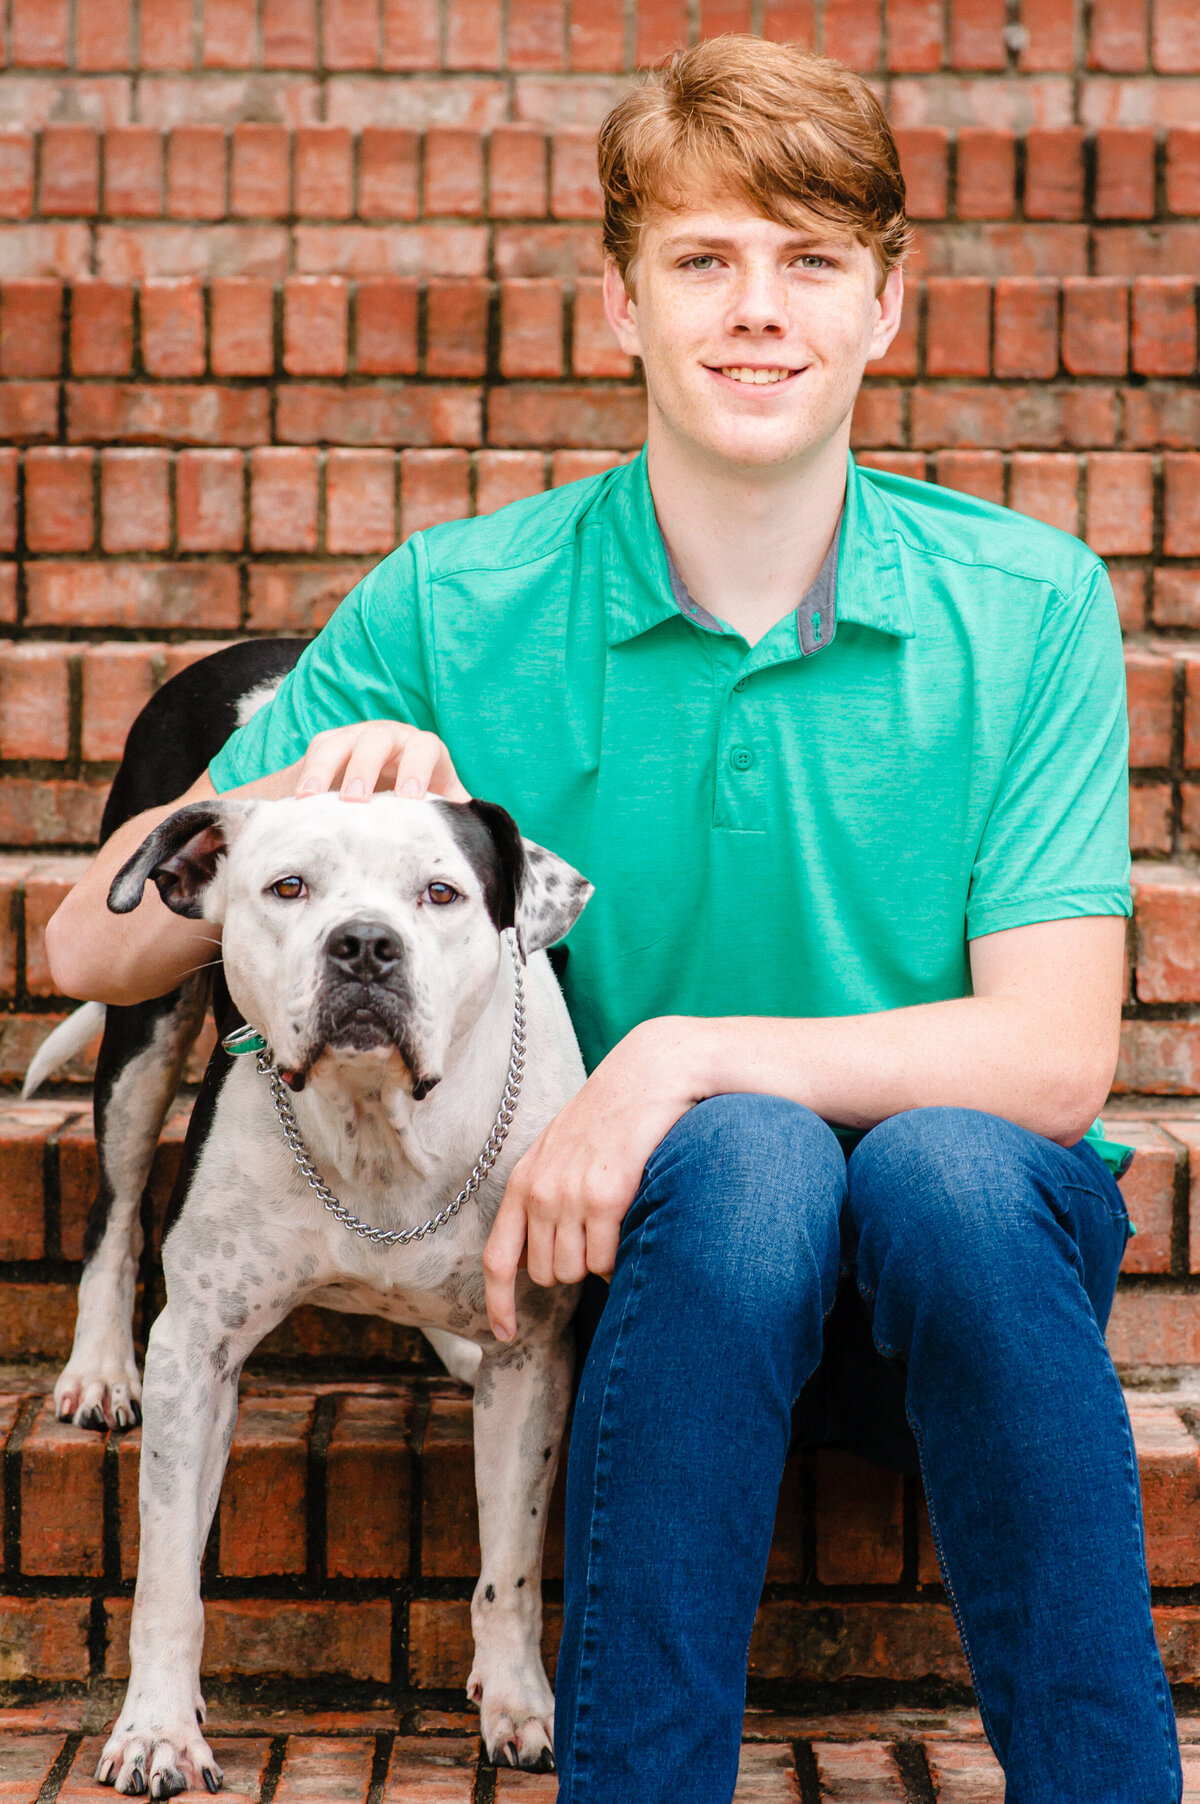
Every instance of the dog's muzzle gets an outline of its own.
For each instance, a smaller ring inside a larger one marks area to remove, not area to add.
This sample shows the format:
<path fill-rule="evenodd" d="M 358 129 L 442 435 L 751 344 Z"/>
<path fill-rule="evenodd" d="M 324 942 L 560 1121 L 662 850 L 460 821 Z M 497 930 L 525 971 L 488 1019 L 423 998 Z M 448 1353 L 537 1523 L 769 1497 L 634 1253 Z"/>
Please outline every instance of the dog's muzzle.
<path fill-rule="evenodd" d="M 365 1051 L 388 1045 L 396 1047 L 419 1085 L 423 1081 L 412 1040 L 414 1000 L 403 943 L 386 923 L 364 918 L 343 922 L 330 931 L 324 947 L 324 971 L 319 1008 L 319 1026 L 321 1042 L 339 1049 Z"/>

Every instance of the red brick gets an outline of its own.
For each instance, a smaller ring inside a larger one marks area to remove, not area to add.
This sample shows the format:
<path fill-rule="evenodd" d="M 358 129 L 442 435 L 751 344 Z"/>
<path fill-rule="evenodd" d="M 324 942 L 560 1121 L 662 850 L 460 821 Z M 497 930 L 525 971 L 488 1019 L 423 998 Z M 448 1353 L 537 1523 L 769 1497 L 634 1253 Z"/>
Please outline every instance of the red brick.
<path fill-rule="evenodd" d="M 288 1743 L 287 1752 L 275 1797 L 282 1804 L 309 1804 L 315 1799 L 328 1800 L 330 1804 L 360 1804 L 369 1791 L 375 1746 L 373 1737 L 338 1737 L 292 1736 Z"/>
<path fill-rule="evenodd" d="M 13 846 L 71 846 L 95 844 L 108 785 L 103 783 L 9 777 L 0 796 L 0 824 L 5 842 Z M 20 1082 L 35 1051 L 58 1021 L 56 1016 L 39 1015 L 34 1017 L 8 1017 L 0 1037 L 0 1049 L 4 1054 L 4 1083 Z M 74 1288 L 68 1288 L 65 1321 L 43 1321 L 35 1309 L 26 1317 L 19 1342 L 6 1357 L 23 1361 L 43 1353 L 50 1358 L 63 1358 L 69 1350 Z M 41 1306 L 52 1306 L 45 1285 L 35 1287 Z M 79 1075 L 87 1075 L 87 1060 L 80 1060 L 75 1068 Z M 4 1324 L 0 1321 L 0 1342 L 4 1337 Z M 15 1044 L 10 1041 L 9 1028 L 13 1028 Z"/>
<path fill-rule="evenodd" d="M 307 1559 L 306 1506 L 305 1488 L 309 1436 L 314 1400 L 308 1394 L 270 1397 L 247 1397 L 242 1400 L 221 1495 L 219 1525 L 220 1569 L 223 1576 L 249 1577 L 304 1572 Z"/>
<path fill-rule="evenodd" d="M 927 1752 L 936 1797 L 944 1804 L 1003 1804 L 1005 1788 L 1003 1775 L 989 1747 L 976 1744 L 946 1743 L 929 1744 Z"/>
<path fill-rule="evenodd" d="M 1026 42 L 1019 55 L 1019 66 L 1022 72 L 1039 71 L 1073 72 L 1076 61 L 1076 0 L 1021 0 L 1020 21 L 1026 35 Z"/>
<path fill-rule="evenodd" d="M 223 127 L 208 125 L 178 127 L 169 135 L 167 155 L 167 212 L 174 218 L 220 219 L 225 215 L 226 139 Z"/>
<path fill-rule="evenodd" d="M 851 1453 L 824 1448 L 817 1454 L 816 1489 L 817 1578 L 823 1584 L 898 1583 L 904 1563 L 903 1488 L 899 1475 L 871 1466 Z"/>
<path fill-rule="evenodd" d="M 634 51 L 635 66 L 641 67 L 653 63 L 676 48 L 688 44 L 689 26 L 686 6 L 682 0 L 641 0 L 636 12 L 636 33 Z"/>
<path fill-rule="evenodd" d="M 177 517 L 178 544 L 181 551 L 241 551 L 244 539 L 244 489 L 243 454 L 236 450 L 213 449 L 180 452 L 176 465 Z"/>
<path fill-rule="evenodd" d="M 1024 205 L 1026 216 L 1032 220 L 1072 220 L 1082 218 L 1084 197 L 1083 132 L 1081 128 L 1068 127 L 1056 129 L 1031 129 L 1026 136 L 1026 163 Z"/>
<path fill-rule="evenodd" d="M 1183 1152 L 1150 1123 L 1122 1121 L 1116 1136 L 1136 1149 L 1135 1162 L 1120 1184 L 1137 1236 L 1127 1248 L 1122 1265 L 1123 1272 L 1170 1272 L 1176 1170 L 1184 1164 Z"/>
<path fill-rule="evenodd" d="M 248 625 L 255 630 L 274 632 L 314 632 L 325 624 L 339 604 L 366 572 L 368 566 L 330 564 L 273 566 L 257 563 L 251 566 Z M 296 1316 L 294 1312 L 288 1323 L 295 1325 Z"/>
<path fill-rule="evenodd" d="M 1153 526 L 1153 459 L 1142 453 L 1115 452 L 1090 455 L 1087 460 L 1087 492 L 1084 535 L 1092 549 L 1103 555 L 1139 555 L 1151 551 Z"/>
<path fill-rule="evenodd" d="M 211 355 L 213 374 L 217 376 L 269 376 L 273 369 L 274 301 L 272 283 L 252 278 L 215 279 L 210 288 L 211 320 Z"/>
<path fill-rule="evenodd" d="M 157 217 L 163 210 L 163 140 L 160 132 L 150 127 L 135 125 L 109 129 L 105 139 L 104 199 L 105 212 L 111 217 Z"/>
<path fill-rule="evenodd" d="M 457 449 L 405 450 L 401 452 L 401 536 L 407 538 L 410 534 L 447 521 L 466 517 L 470 512 L 468 453 Z"/>
<path fill-rule="evenodd" d="M 988 375 L 990 366 L 991 283 L 981 278 L 931 278 L 926 285 L 926 370 L 929 375 Z"/>
<path fill-rule="evenodd" d="M 68 60 L 68 10 L 66 0 L 13 0 L 11 30 L 11 62 L 16 67 L 66 68 Z"/>
<path fill-rule="evenodd" d="M 31 133 L 12 127 L 5 127 L 0 130 L 0 216 L 8 218 L 27 218 L 32 213 L 34 182 L 34 141 Z"/>
<path fill-rule="evenodd" d="M 1190 1584 L 1194 1572 L 1196 1536 L 1200 1531 L 1200 1467 L 1196 1443 L 1175 1410 L 1143 1402 L 1135 1395 L 1130 1402 L 1130 1413 L 1138 1459 L 1146 1537 L 1147 1564 L 1152 1585 Z"/>
<path fill-rule="evenodd" d="M 193 12 L 191 0 L 141 0 L 139 61 L 146 69 L 185 69 L 192 66 L 194 53 L 193 40 Z"/>
<path fill-rule="evenodd" d="M 359 374 L 370 375 L 415 374 L 417 367 L 418 284 L 413 280 L 388 280 L 358 283 L 356 297 L 356 367 Z"/>
<path fill-rule="evenodd" d="M 0 1257 L 7 1259 L 40 1259 L 44 1252 L 43 1171 L 47 1138 L 58 1131 L 69 1118 L 68 1110 L 58 1105 L 34 1105 L 7 1110 L 0 1124 L 0 1183 L 5 1199 L 4 1217 L 0 1225 Z M 11 1410 L 0 1409 L 0 1443 L 11 1424 Z"/>
<path fill-rule="evenodd" d="M 121 375 L 130 372 L 132 360 L 132 290 L 128 285 L 91 280 L 75 284 L 72 292 L 70 340 L 71 369 L 75 375 Z"/>
<path fill-rule="evenodd" d="M 1191 375 L 1196 368 L 1197 338 L 1195 287 L 1191 277 L 1140 277 L 1133 284 L 1132 362 L 1136 372 L 1153 376 Z"/>
<path fill-rule="evenodd" d="M 575 285 L 572 339 L 572 367 L 575 374 L 582 377 L 623 377 L 632 373 L 633 361 L 617 344 L 604 312 L 602 298 L 602 283 L 598 280 L 581 280 Z"/>
<path fill-rule="evenodd" d="M 436 1396 L 432 1402 L 422 1448 L 422 1516 L 421 1549 L 423 1575 L 438 1577 L 471 1577 L 479 1571 L 478 1523 L 475 1494 L 471 1403 L 468 1398 Z"/>
<path fill-rule="evenodd" d="M 594 476 L 627 461 L 627 454 L 617 451 L 560 450 L 551 454 L 551 488 Z"/>
<path fill-rule="evenodd" d="M 308 70 L 315 68 L 317 63 L 316 0 L 262 0 L 262 57 L 264 69 L 289 68 Z"/>
<path fill-rule="evenodd" d="M 307 1602 L 254 1597 L 206 1599 L 202 1673 L 213 1677 L 275 1675 L 292 1681 L 325 1676 L 387 1684 L 391 1678 L 391 1603 L 386 1598 L 358 1602 Z M 108 1638 L 105 1672 L 108 1677 L 123 1678 L 128 1675 L 128 1626 L 132 1600 L 120 1597 L 107 1602 Z"/>
<path fill-rule="evenodd" d="M 256 61 L 256 24 L 254 0 L 204 0 L 201 59 L 204 68 L 243 69 L 252 67 Z"/>
<path fill-rule="evenodd" d="M 412 1458 L 408 1439 L 411 1405 L 406 1395 L 394 1397 L 348 1397 L 341 1399 L 326 1458 L 327 1569 L 331 1576 L 357 1578 L 400 1578 L 408 1574 L 412 1475 Z"/>
<path fill-rule="evenodd" d="M 1164 487 L 1164 526 L 1163 549 L 1168 557 L 1200 556 L 1200 453 L 1167 453 L 1163 459 Z"/>
<path fill-rule="evenodd" d="M 1091 11 L 1091 28 L 1088 52 L 1088 68 L 1117 72 L 1132 72 L 1146 68 L 1147 31 L 1146 0 L 1093 0 Z"/>
<path fill-rule="evenodd" d="M 501 16 L 493 0 L 447 0 L 445 24 L 445 68 L 449 70 L 472 69 L 490 71 L 499 67 L 501 54 L 500 37 Z"/>
<path fill-rule="evenodd" d="M 90 449 L 46 447 L 30 449 L 25 458 L 26 539 L 30 550 L 37 552 L 64 552 L 90 549 L 93 541 L 93 453 Z"/>
<path fill-rule="evenodd" d="M 68 694 L 68 651 L 65 646 L 28 643 L 5 646 L 0 667 L 0 754 L 6 758 L 66 758 L 69 746 Z"/>
<path fill-rule="evenodd" d="M 350 218 L 352 211 L 352 143 L 349 128 L 337 125 L 303 126 L 296 131 L 294 153 L 295 209 L 298 216 L 337 219 Z"/>
<path fill-rule="evenodd" d="M 255 448 L 250 457 L 251 479 L 250 542 L 252 551 L 315 552 L 317 544 L 317 495 L 318 461 L 316 452 L 289 447 Z"/>
<path fill-rule="evenodd" d="M 955 69 L 976 70 L 1004 70 L 1007 65 L 1007 47 L 1004 36 L 1007 10 L 1005 0 L 951 0 L 950 29 L 950 60 Z"/>
<path fill-rule="evenodd" d="M 998 281 L 995 286 L 994 371 L 996 377 L 1049 379 L 1058 372 L 1058 334 L 1059 290 L 1056 282 L 1034 278 L 1011 278 Z"/>
<path fill-rule="evenodd" d="M 41 212 L 47 216 L 90 215 L 97 213 L 99 202 L 99 154 L 98 135 L 92 127 L 81 125 L 45 126 L 41 134 L 39 195 Z"/>
<path fill-rule="evenodd" d="M 15 1800 L 20 1797 L 37 1798 L 65 1742 L 60 1728 L 51 1734 L 35 1734 L 21 1733 L 10 1735 L 3 1753 L 3 1762 L 0 1767 L 7 1796 Z"/>
<path fill-rule="evenodd" d="M 348 289 L 339 277 L 290 277 L 284 285 L 284 368 L 290 375 L 344 375 L 347 369 L 348 341 Z"/>
<path fill-rule="evenodd" d="M 902 442 L 905 436 L 903 398 L 899 390 L 894 388 L 886 389 L 864 388 L 859 393 L 853 411 L 851 427 L 851 444 L 855 449 L 892 445 Z"/>
<path fill-rule="evenodd" d="M 230 189 L 230 211 L 233 216 L 272 218 L 286 216 L 289 210 L 290 189 L 288 133 L 282 125 L 246 122 L 236 125 L 233 132 Z"/>
<path fill-rule="evenodd" d="M 1172 844 L 1171 833 L 1171 788 L 1165 784 L 1131 785 L 1130 794 L 1130 846 L 1135 856 L 1154 853 L 1170 853 Z"/>
<path fill-rule="evenodd" d="M 436 0 L 384 0 L 383 37 L 383 66 L 390 70 L 435 70 L 439 65 L 439 8 Z"/>
<path fill-rule="evenodd" d="M 1125 389 L 1122 394 L 1125 417 L 1125 442 L 1130 445 L 1150 447 L 1160 445 L 1188 450 L 1200 440 L 1200 396 L 1193 385 L 1148 384 L 1135 389 Z"/>
<path fill-rule="evenodd" d="M 365 6 L 358 0 L 324 0 L 322 20 L 323 62 L 328 69 L 371 69 L 378 66 L 380 50 L 378 8 Z"/>
<path fill-rule="evenodd" d="M 1154 66 L 1162 74 L 1184 74 L 1200 72 L 1200 22 L 1188 0 L 1155 0 L 1152 49 Z"/>
<path fill-rule="evenodd" d="M 67 385 L 68 436 L 72 441 L 244 445 L 260 443 L 270 437 L 267 394 L 261 389 L 234 389 L 215 385 L 155 385 L 90 383 Z"/>
<path fill-rule="evenodd" d="M 509 0 L 507 19 L 507 65 L 515 70 L 555 70 L 563 68 L 565 31 L 563 0 Z"/>
<path fill-rule="evenodd" d="M 1146 865 L 1134 868 L 1134 884 L 1137 930 L 1136 980 L 1138 1001 L 1152 1003 L 1200 1001 L 1200 961 L 1197 957 L 1197 930 L 1200 926 L 1200 886 L 1194 873 L 1175 866 Z"/>
<path fill-rule="evenodd" d="M 62 284 L 56 281 L 31 278 L 3 282 L 0 286 L 0 375 L 7 377 L 55 376 L 60 372 L 62 356 Z"/>
<path fill-rule="evenodd" d="M 411 130 L 369 126 L 362 131 L 359 144 L 359 177 L 358 214 L 362 218 L 415 219 L 418 214 L 418 134 Z"/>
<path fill-rule="evenodd" d="M 12 552 L 16 545 L 16 500 L 18 465 L 18 453 L 14 447 L 0 447 L 0 552 Z"/>
<path fill-rule="evenodd" d="M 1171 756 L 1174 668 L 1170 660 L 1139 648 L 1126 648 L 1125 659 L 1130 735 L 1129 763 L 1133 768 L 1162 767 L 1170 764 Z"/>
<path fill-rule="evenodd" d="M 590 128 L 567 127 L 554 131 L 551 141 L 550 210 L 554 218 L 599 219 L 603 205 L 597 170 L 596 135 Z"/>
<path fill-rule="evenodd" d="M 939 453 L 936 459 L 936 480 L 942 486 L 964 492 L 998 505 L 1003 505 L 1004 465 L 1001 453 L 992 451 L 947 451 Z"/>
<path fill-rule="evenodd" d="M 45 930 L 47 923 L 81 875 L 82 865 L 79 856 L 40 857 L 31 865 L 25 886 L 24 910 L 26 941 L 25 955 L 27 992 L 31 996 L 54 998 L 57 992 L 48 964 L 45 945 Z M 60 1232 L 63 1257 L 69 1259 L 81 1257 L 81 1247 L 72 1242 L 64 1208 L 60 1208 Z M 58 1144 L 61 1173 L 61 1137 Z"/>
<path fill-rule="evenodd" d="M 545 486 L 543 457 L 536 451 L 486 450 L 476 454 L 476 514 L 484 515 L 512 502 L 542 492 Z"/>
<path fill-rule="evenodd" d="M 170 454 L 164 450 L 141 448 L 137 449 L 106 449 L 101 452 L 101 546 L 106 552 L 161 551 L 170 549 Z"/>
<path fill-rule="evenodd" d="M 481 376 L 485 371 L 487 354 L 488 284 L 482 281 L 448 281 L 431 281 L 427 288 L 427 329 L 426 370 L 429 375 L 447 377 Z"/>
<path fill-rule="evenodd" d="M 586 9 L 572 8 L 570 17 L 568 59 L 570 67 L 575 71 L 618 72 L 624 68 L 624 7 L 620 0 L 592 0 Z M 764 34 L 768 34 L 764 18 Z"/>
<path fill-rule="evenodd" d="M 515 218 L 519 217 L 540 218 L 547 212 L 547 139 L 541 130 L 531 126 L 512 125 L 495 128 L 491 134 L 489 148 L 489 212 L 496 217 Z"/>
<path fill-rule="evenodd" d="M 141 321 L 142 357 L 147 373 L 157 377 L 201 377 L 205 370 L 205 328 L 203 291 L 196 281 L 155 279 L 144 283 L 141 290 Z"/>
<path fill-rule="evenodd" d="M 1166 180 L 1166 194 L 1168 210 L 1176 214 L 1194 215 L 1200 213 L 1200 126 L 1185 126 L 1172 129 L 1167 133 Z"/>
<path fill-rule="evenodd" d="M 1063 283 L 1062 362 L 1067 371 L 1074 375 L 1120 375 L 1126 371 L 1128 356 L 1128 284 L 1111 278 L 1067 278 Z"/>
<path fill-rule="evenodd" d="M 599 238 L 593 226 L 563 224 L 546 226 L 498 226 L 494 228 L 496 272 L 501 278 L 516 277 L 559 276 L 565 279 L 600 276 L 603 272 L 603 262 L 598 252 Z"/>
<path fill-rule="evenodd" d="M 1147 573 L 1143 568 L 1113 566 L 1109 571 L 1122 632 L 1126 634 L 1141 632 L 1146 626 L 1146 603 Z"/>
<path fill-rule="evenodd" d="M 750 1644 L 749 1671 L 754 1679 L 783 1679 L 803 1683 L 877 1677 L 936 1678 L 962 1684 L 967 1670 L 949 1606 L 934 1602 L 905 1603 L 879 1599 L 833 1603 L 824 1599 L 780 1600 L 761 1605 Z"/>
<path fill-rule="evenodd" d="M 948 134 L 944 128 L 897 128 L 895 135 L 906 185 L 908 212 L 912 217 L 922 219 L 944 219 L 947 213 L 948 155 Z"/>
<path fill-rule="evenodd" d="M 0 1641 L 4 1645 L 6 1673 L 13 1679 L 35 1679 L 41 1683 L 53 1681 L 86 1680 L 89 1670 L 88 1646 L 90 1603 L 88 1598 L 64 1597 L 60 1598 L 0 1597 Z"/>
<path fill-rule="evenodd" d="M 21 1453 L 21 1571 L 30 1576 L 99 1576 L 103 1570 L 103 1440 L 54 1419 L 52 1399 L 47 1398 L 39 1417 L 25 1439 Z"/>
<path fill-rule="evenodd" d="M 326 455 L 326 549 L 333 554 L 391 550 L 396 545 L 395 514 L 395 475 L 394 453 L 384 449 L 334 450 Z"/>
<path fill-rule="evenodd" d="M 17 618 L 16 573 L 16 564 L 0 565 L 0 623 L 7 625 L 15 625 Z"/>
<path fill-rule="evenodd" d="M 114 563 L 50 563 L 29 568 L 27 618 L 30 625 L 89 626 L 165 629 L 236 629 L 240 623 L 237 568 L 204 564 L 170 563 Z"/>
<path fill-rule="evenodd" d="M 1155 212 L 1154 171 L 1155 136 L 1152 130 L 1103 128 L 1096 133 L 1096 184 L 1095 209 L 1097 218 L 1152 218 Z"/>
<path fill-rule="evenodd" d="M 504 282 L 501 289 L 500 371 L 506 377 L 554 377 L 563 374 L 563 292 L 561 282 L 540 280 L 521 281 Z"/>
<path fill-rule="evenodd" d="M 294 382 L 279 392 L 277 407 L 278 437 L 294 445 L 312 443 L 404 445 L 432 444 L 469 445 L 480 443 L 480 396 L 477 388 L 403 385 L 393 388 L 369 386 L 356 390 Z"/>
<path fill-rule="evenodd" d="M 0 438 L 22 443 L 57 436 L 57 385 L 49 382 L 9 382 L 0 385 Z"/>
<path fill-rule="evenodd" d="M 963 219 L 1003 219 L 1012 217 L 1015 204 L 1016 141 L 1012 132 L 965 128 L 959 132 L 957 144 L 957 216 Z"/>
<path fill-rule="evenodd" d="M 931 0 L 886 0 L 885 13 L 887 23 L 888 67 L 895 72 L 929 72 L 941 66 L 943 46 L 942 33 L 943 27 L 942 8 Z"/>
<path fill-rule="evenodd" d="M 86 646 L 82 653 L 82 756 L 87 761 L 108 761 L 120 759 L 129 727 L 156 687 L 155 661 L 162 651 L 160 646 L 118 643 Z"/>
<path fill-rule="evenodd" d="M 1078 467 L 1076 458 L 1068 454 L 1016 452 L 1011 456 L 1010 505 L 1015 510 L 1029 515 L 1068 533 L 1077 534 L 1079 521 L 1078 494 Z"/>
<path fill-rule="evenodd" d="M 416 1736 L 398 1738 L 394 1744 L 381 1804 L 415 1804 L 419 1800 L 428 1800 L 428 1804 L 469 1804 L 474 1794 L 478 1744 L 472 1739 L 439 1738 L 437 1742 Z M 531 1775 L 513 1773 L 512 1777 L 532 1804 L 540 1804 L 538 1794 L 531 1789 L 540 1782 Z"/>
<path fill-rule="evenodd" d="M 576 385 L 547 389 L 516 383 L 494 391 L 490 400 L 489 435 L 492 441 L 510 447 L 637 448 L 645 438 L 645 399 L 640 389 L 602 389 Z"/>
<path fill-rule="evenodd" d="M 478 133 L 451 128 L 434 127 L 425 133 L 424 212 L 429 215 L 476 216 L 483 211 L 483 176 L 481 139 Z"/>
<path fill-rule="evenodd" d="M 813 1748 L 822 1798 L 832 1800 L 870 1799 L 872 1804 L 903 1804 L 908 1795 L 890 1748 L 876 1741 L 816 1743 Z"/>

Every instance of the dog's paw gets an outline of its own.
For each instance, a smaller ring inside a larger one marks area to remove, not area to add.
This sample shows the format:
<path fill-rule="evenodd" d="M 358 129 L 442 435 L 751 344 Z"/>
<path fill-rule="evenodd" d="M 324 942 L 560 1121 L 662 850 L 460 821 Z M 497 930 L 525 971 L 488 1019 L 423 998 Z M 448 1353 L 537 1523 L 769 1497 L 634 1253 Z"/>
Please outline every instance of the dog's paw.
<path fill-rule="evenodd" d="M 223 1773 L 197 1727 L 186 1724 L 166 1732 L 141 1732 L 121 1721 L 105 1745 L 96 1769 L 96 1781 L 127 1795 L 149 1794 L 150 1798 L 165 1799 L 189 1789 L 215 1793 L 221 1788 Z"/>
<path fill-rule="evenodd" d="M 98 1430 L 136 1426 L 141 1420 L 141 1381 L 136 1364 L 131 1356 L 126 1360 L 109 1360 L 101 1366 L 70 1363 L 59 1376 L 54 1389 L 55 1413 L 59 1420 L 71 1420 L 76 1426 Z"/>
<path fill-rule="evenodd" d="M 541 1772 L 554 1771 L 553 1736 L 553 1696 L 543 1673 L 514 1676 L 509 1680 L 499 1679 L 485 1684 L 475 1672 L 468 1681 L 468 1697 L 480 1706 L 481 1732 L 488 1758 L 495 1765 Z"/>

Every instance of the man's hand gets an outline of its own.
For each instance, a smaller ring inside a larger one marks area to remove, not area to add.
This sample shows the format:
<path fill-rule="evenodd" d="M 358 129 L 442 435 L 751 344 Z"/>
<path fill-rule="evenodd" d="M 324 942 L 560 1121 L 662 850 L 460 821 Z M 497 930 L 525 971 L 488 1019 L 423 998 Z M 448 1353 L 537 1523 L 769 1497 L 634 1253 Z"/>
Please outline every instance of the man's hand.
<path fill-rule="evenodd" d="M 516 1333 L 515 1275 L 523 1262 L 534 1284 L 576 1283 L 589 1271 L 608 1277 L 614 1266 L 622 1222 L 637 1192 L 647 1160 L 659 1142 L 702 1093 L 690 1074 L 697 1069 L 698 1030 L 703 1024 L 685 1017 L 664 1017 L 642 1023 L 617 1044 L 582 1087 L 533 1142 L 512 1171 L 483 1255 L 488 1317 L 495 1336 L 505 1342 Z"/>
<path fill-rule="evenodd" d="M 342 800 L 366 802 L 377 789 L 390 788 L 402 796 L 422 797 L 428 792 L 462 803 L 471 799 L 456 772 L 445 744 L 435 735 L 399 721 L 375 720 L 330 729 L 315 735 L 295 770 L 295 795 L 304 797 L 337 789 Z"/>

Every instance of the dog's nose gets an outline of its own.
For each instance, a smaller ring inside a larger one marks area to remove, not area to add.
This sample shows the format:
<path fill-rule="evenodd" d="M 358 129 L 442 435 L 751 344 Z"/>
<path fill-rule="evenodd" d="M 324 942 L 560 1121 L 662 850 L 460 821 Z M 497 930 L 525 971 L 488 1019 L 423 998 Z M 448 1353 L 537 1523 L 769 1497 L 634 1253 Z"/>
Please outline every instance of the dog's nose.
<path fill-rule="evenodd" d="M 327 939 L 326 953 L 329 960 L 342 974 L 360 981 L 373 981 L 387 977 L 403 956 L 403 947 L 385 923 L 367 920 L 346 922 L 335 928 Z"/>

